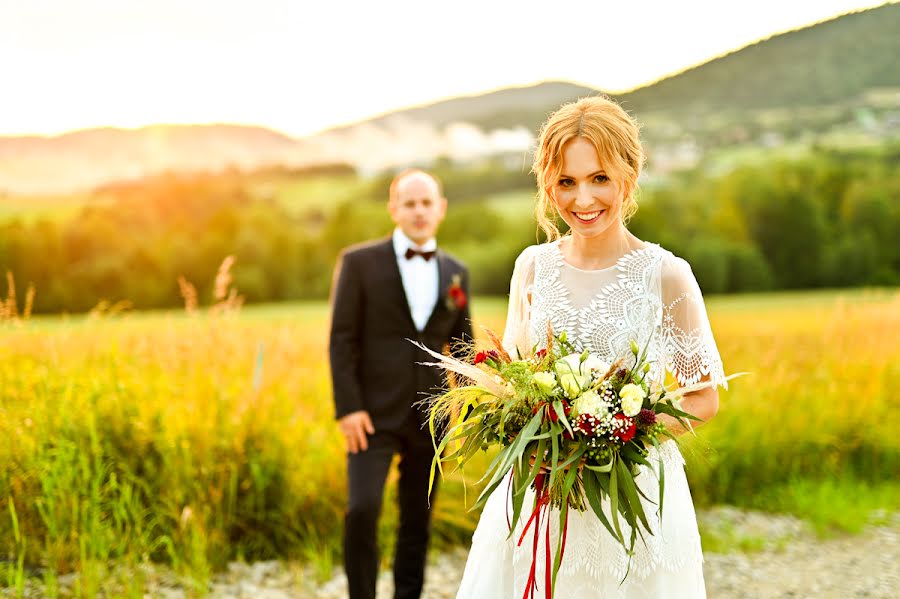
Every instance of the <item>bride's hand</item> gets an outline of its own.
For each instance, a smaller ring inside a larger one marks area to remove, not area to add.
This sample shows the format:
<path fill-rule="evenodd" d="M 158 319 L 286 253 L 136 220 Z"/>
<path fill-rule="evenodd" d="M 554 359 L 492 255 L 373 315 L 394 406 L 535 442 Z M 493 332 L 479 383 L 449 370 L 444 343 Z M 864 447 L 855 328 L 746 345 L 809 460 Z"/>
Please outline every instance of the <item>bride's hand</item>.
<path fill-rule="evenodd" d="M 533 453 L 529 457 L 529 463 L 532 469 L 533 469 L 535 463 L 536 457 Z M 550 470 L 547 466 L 543 465 L 540 467 L 540 471 L 546 473 L 550 471 Z"/>
<path fill-rule="evenodd" d="M 701 419 L 699 420 L 690 420 L 689 424 L 693 430 L 711 420 L 716 415 L 719 406 L 718 393 L 715 388 L 708 387 L 685 394 L 679 401 L 680 409 Z M 688 429 L 673 417 L 665 414 L 658 414 L 657 418 L 674 437 L 687 433 Z"/>

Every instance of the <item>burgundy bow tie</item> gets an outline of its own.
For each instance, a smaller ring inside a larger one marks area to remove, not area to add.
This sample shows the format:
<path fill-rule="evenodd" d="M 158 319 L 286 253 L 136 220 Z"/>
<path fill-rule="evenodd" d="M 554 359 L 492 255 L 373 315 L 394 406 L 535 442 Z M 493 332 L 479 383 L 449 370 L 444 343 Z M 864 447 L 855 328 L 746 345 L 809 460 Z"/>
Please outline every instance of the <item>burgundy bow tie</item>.
<path fill-rule="evenodd" d="M 436 252 L 435 250 L 427 251 L 420 251 L 412 248 L 408 248 L 405 254 L 405 258 L 408 260 L 412 259 L 415 256 L 421 256 L 425 261 L 429 261 L 435 254 Z"/>

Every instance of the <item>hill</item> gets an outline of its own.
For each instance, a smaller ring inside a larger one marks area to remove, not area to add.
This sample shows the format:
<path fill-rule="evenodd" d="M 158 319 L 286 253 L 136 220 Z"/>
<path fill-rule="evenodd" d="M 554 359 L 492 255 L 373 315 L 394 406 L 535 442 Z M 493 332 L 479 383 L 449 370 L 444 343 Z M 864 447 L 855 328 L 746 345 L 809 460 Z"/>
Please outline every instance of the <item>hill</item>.
<path fill-rule="evenodd" d="M 111 181 L 139 179 L 166 171 L 218 171 L 231 167 L 253 169 L 274 164 L 294 164 L 313 160 L 304 143 L 267 128 L 217 124 L 213 125 L 157 125 L 135 129 L 103 128 L 83 130 L 52 137 L 0 137 L 0 189 L 22 194 L 50 193 L 92 188 Z"/>
<path fill-rule="evenodd" d="M 534 115 L 539 115 L 541 121 L 555 107 L 578 98 L 599 93 L 597 89 L 564 81 L 550 81 L 527 86 L 518 86 L 481 94 L 459 97 L 402 110 L 395 111 L 364 121 L 365 124 L 384 125 L 398 119 L 404 119 L 427 122 L 437 127 L 443 127 L 456 122 L 467 122 L 488 129 L 511 128 L 525 125 L 531 127 Z M 352 126 L 333 129 L 332 131 L 344 130 Z"/>
<path fill-rule="evenodd" d="M 838 103 L 860 95 L 872 89 L 900 87 L 900 4 L 890 4 L 869 10 L 846 15 L 805 28 L 775 36 L 619 97 L 635 112 L 663 110 L 676 112 L 689 111 L 744 111 L 791 106 L 815 106 Z"/>
<path fill-rule="evenodd" d="M 900 4 L 889 4 L 877 8 L 845 15 L 804 28 L 777 35 L 627 93 L 613 95 L 635 113 L 662 111 L 670 114 L 722 112 L 743 113 L 762 109 L 819 106 L 840 103 L 878 89 L 900 88 L 900 70 L 897 66 L 900 47 Z M 455 99 L 383 115 L 366 123 L 380 123 L 390 119 L 404 118 L 441 126 L 454 122 L 468 122 L 487 130 L 523 126 L 535 131 L 549 112 L 561 103 L 601 92 L 592 88 L 560 82 L 551 82 L 529 87 L 502 90 L 473 97 Z"/>

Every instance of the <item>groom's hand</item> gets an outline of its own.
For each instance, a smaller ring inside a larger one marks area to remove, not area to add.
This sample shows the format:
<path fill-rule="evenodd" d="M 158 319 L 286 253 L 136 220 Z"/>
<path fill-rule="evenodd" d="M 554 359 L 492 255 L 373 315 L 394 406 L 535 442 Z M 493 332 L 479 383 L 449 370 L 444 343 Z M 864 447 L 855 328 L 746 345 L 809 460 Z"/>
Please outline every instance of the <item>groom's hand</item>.
<path fill-rule="evenodd" d="M 367 434 L 372 435 L 375 431 L 368 412 L 364 411 L 357 411 L 346 415 L 338 421 L 341 430 L 345 437 L 349 453 L 355 454 L 361 451 L 366 451 L 368 447 Z"/>

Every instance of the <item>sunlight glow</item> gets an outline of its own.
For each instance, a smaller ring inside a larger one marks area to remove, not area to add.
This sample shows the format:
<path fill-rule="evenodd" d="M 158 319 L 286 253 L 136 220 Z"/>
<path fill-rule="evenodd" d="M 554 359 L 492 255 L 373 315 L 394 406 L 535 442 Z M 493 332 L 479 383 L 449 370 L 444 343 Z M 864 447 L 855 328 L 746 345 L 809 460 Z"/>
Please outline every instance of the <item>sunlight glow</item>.
<path fill-rule="evenodd" d="M 570 80 L 612 92 L 633 88 L 773 34 L 874 5 L 863 0 L 739 1 L 638 1 L 632 2 L 560 1 L 550 14 L 544 1 L 425 3 L 408 0 L 373 3 L 272 0 L 239 1 L 35 0 L 0 0 L 0 56 L 4 57 L 3 92 L 0 96 L 0 135 L 53 134 L 74 129 L 103 126 L 137 127 L 154 123 L 200 123 L 223 122 L 262 125 L 294 135 L 303 135 L 391 110 L 450 97 L 546 80 Z"/>

